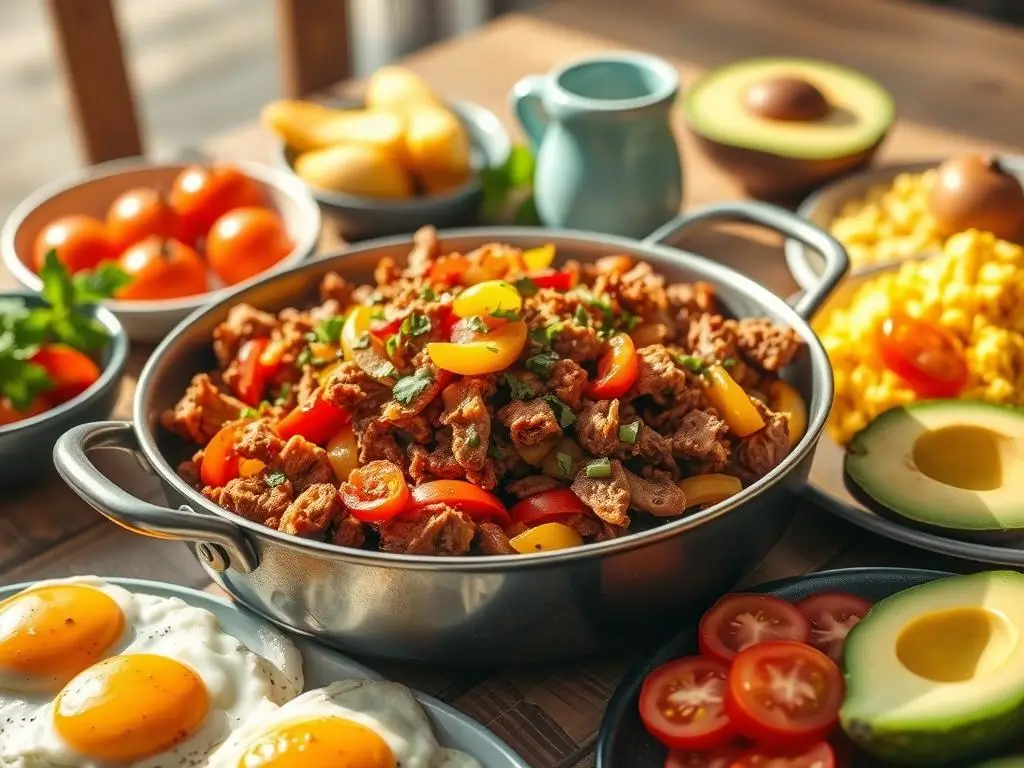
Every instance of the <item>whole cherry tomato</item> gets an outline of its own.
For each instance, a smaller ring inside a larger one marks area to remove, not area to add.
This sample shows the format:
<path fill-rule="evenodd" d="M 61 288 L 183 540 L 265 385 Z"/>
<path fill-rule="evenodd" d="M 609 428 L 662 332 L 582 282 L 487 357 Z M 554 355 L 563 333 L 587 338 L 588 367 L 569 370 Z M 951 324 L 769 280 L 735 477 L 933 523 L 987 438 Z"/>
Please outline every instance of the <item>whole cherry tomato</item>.
<path fill-rule="evenodd" d="M 208 289 L 205 266 L 195 250 L 177 240 L 164 240 L 154 236 L 132 246 L 120 256 L 120 267 L 132 278 L 132 282 L 117 292 L 117 298 L 127 300 L 155 300 L 179 298 L 205 293 Z"/>
<path fill-rule="evenodd" d="M 955 337 L 943 327 L 933 323 L 898 314 L 883 321 L 879 334 L 879 354 L 885 366 L 905 382 L 908 387 L 923 398 L 949 398 L 958 396 L 968 384 L 969 370 L 961 346 Z"/>
<path fill-rule="evenodd" d="M 69 215 L 52 221 L 42 229 L 36 239 L 34 246 L 33 261 L 36 271 L 41 271 L 46 255 L 50 250 L 56 250 L 58 260 L 73 274 L 83 270 L 92 269 L 102 262 L 116 259 L 118 254 L 104 223 L 93 217 L 82 215 Z"/>
<path fill-rule="evenodd" d="M 52 406 L 44 396 L 37 396 L 32 401 L 24 410 L 15 409 L 12 403 L 6 398 L 0 398 L 0 427 L 8 426 L 17 422 L 41 414 Z"/>
<path fill-rule="evenodd" d="M 179 234 L 179 226 L 177 216 L 165 197 L 153 188 L 135 188 L 127 191 L 116 198 L 107 211 L 106 224 L 110 239 L 119 253 L 152 235 L 165 239 L 176 238 Z"/>
<path fill-rule="evenodd" d="M 45 369 L 53 385 L 46 393 L 47 400 L 56 405 L 71 399 L 84 391 L 99 379 L 101 372 L 100 368 L 89 356 L 78 350 L 63 344 L 48 344 L 41 347 L 31 356 L 30 361 Z"/>
<path fill-rule="evenodd" d="M 214 165 L 209 167 L 191 166 L 181 171 L 174 180 L 169 197 L 170 204 L 179 217 L 182 228 L 180 235 L 186 241 L 192 243 L 206 236 L 216 220 L 235 208 L 266 205 L 265 194 L 258 182 L 247 176 L 238 169 L 229 165 Z"/>
<path fill-rule="evenodd" d="M 236 284 L 271 268 L 289 254 L 294 246 L 279 216 L 267 208 L 245 207 L 233 210 L 219 218 L 210 230 L 206 242 L 206 257 L 211 269 L 228 285 Z"/>

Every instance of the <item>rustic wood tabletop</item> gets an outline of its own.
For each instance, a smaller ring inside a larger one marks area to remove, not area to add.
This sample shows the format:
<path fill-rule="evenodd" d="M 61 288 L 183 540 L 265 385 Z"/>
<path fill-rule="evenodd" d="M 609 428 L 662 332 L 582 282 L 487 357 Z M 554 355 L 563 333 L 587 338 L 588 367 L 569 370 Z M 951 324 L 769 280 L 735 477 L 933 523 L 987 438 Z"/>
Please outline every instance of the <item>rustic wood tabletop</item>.
<path fill-rule="evenodd" d="M 684 87 L 703 71 L 733 59 L 755 55 L 797 55 L 830 59 L 864 71 L 884 83 L 895 95 L 900 117 L 881 152 L 878 163 L 929 159 L 968 149 L 1010 150 L 1020 141 L 1024 83 L 1019 75 L 1024 56 L 1024 34 L 1015 29 L 912 3 L 863 0 L 858 3 L 815 0 L 632 0 L 561 0 L 528 13 L 505 16 L 477 32 L 428 49 L 404 61 L 447 97 L 476 101 L 493 110 L 511 129 L 515 126 L 506 102 L 509 87 L 525 74 L 542 73 L 567 59 L 610 48 L 641 49 L 668 59 L 678 68 Z M 621 676 L 642 650 L 630 653 L 525 669 L 451 670 L 376 663 L 381 672 L 452 703 L 499 734 L 535 768 L 593 766 L 593 746 L 605 705 Z M 5 582 L 88 573 L 146 578 L 211 589 L 210 579 L 185 545 L 141 537 L 121 530 L 90 509 L 53 474 L 35 486 L 5 494 L 0 506 L 0 576 Z M 978 567 L 913 550 L 867 534 L 808 504 L 802 504 L 788 533 L 747 582 L 754 583 L 828 567 L 883 564 L 967 570 Z M 779 238 L 746 228 L 728 227 L 690 237 L 680 245 L 747 272 L 783 296 L 796 289 L 785 268 Z M 676 118 L 684 154 L 686 207 L 742 196 L 740 191 L 700 155 Z M 269 138 L 253 125 L 212 140 L 203 148 L 220 157 L 266 157 Z M 154 479 L 140 474 L 137 465 L 115 455 L 104 459 L 107 473 L 133 491 L 158 501 L 162 495 Z M 136 344 L 114 418 L 129 418 L 135 379 L 150 350 Z M 14 285 L 10 275 L 0 274 L 0 287 Z M 337 92 L 353 92 L 359 84 L 344 83 Z"/>

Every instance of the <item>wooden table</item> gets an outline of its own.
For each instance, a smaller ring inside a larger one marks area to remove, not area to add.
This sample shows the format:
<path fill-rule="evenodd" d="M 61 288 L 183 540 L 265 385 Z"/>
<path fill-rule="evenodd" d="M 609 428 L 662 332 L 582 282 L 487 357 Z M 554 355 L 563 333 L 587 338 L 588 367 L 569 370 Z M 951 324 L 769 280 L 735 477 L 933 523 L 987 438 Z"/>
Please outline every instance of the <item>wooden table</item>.
<path fill-rule="evenodd" d="M 1020 141 L 1024 83 L 1019 76 L 1024 57 L 1024 34 L 913 3 L 872 0 L 717 0 L 562 0 L 527 15 L 510 15 L 475 33 L 428 49 L 405 61 L 448 97 L 472 100 L 491 108 L 512 128 L 505 94 L 524 75 L 544 72 L 566 59 L 610 48 L 639 48 L 671 60 L 678 68 L 685 86 L 704 70 L 736 58 L 757 55 L 798 55 L 831 59 L 858 68 L 881 80 L 895 94 L 901 117 L 881 153 L 881 162 L 926 159 L 968 149 L 1012 150 L 1011 142 Z M 592 766 L 594 741 L 606 701 L 636 653 L 550 666 L 470 672 L 376 664 L 382 672 L 453 703 L 501 735 L 535 767 Z M 0 521 L 0 571 L 7 582 L 82 573 L 144 577 L 208 589 L 211 582 L 185 546 L 134 536 L 109 523 L 82 504 L 54 475 L 35 487 L 4 496 Z M 827 567 L 883 564 L 964 570 L 973 567 L 879 539 L 805 504 L 784 539 L 749 579 L 751 583 Z M 732 227 L 691 237 L 683 245 L 747 271 L 784 296 L 795 288 L 784 267 L 777 237 Z M 686 159 L 686 206 L 740 196 L 738 189 L 700 156 L 676 117 Z M 249 127 L 208 142 L 207 150 L 225 156 L 262 157 L 268 141 L 258 128 Z M 155 482 L 115 456 L 106 465 L 111 475 L 138 493 L 160 500 Z M 131 391 L 148 349 L 135 349 L 115 416 L 128 418 Z M 0 275 L 0 286 L 12 283 L 9 275 Z M 352 91 L 354 84 L 342 84 L 338 91 Z"/>

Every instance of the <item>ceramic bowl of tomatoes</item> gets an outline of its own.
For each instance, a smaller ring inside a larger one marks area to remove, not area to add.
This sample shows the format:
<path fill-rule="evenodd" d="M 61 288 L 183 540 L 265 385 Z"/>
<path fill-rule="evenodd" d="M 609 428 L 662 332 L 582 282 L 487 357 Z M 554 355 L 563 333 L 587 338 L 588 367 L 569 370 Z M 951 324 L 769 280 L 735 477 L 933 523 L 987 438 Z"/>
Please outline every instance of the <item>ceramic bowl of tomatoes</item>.
<path fill-rule="evenodd" d="M 111 299 L 103 303 L 119 318 L 132 340 L 158 341 L 193 310 L 265 274 L 290 267 L 311 255 L 319 237 L 321 222 L 319 209 L 304 183 L 280 169 L 239 161 L 184 164 L 156 164 L 137 159 L 101 164 L 40 189 L 21 203 L 0 229 L 0 254 L 5 265 L 23 287 L 35 291 L 42 290 L 41 267 L 51 249 L 72 275 L 87 275 L 101 267 L 120 276 Z"/>

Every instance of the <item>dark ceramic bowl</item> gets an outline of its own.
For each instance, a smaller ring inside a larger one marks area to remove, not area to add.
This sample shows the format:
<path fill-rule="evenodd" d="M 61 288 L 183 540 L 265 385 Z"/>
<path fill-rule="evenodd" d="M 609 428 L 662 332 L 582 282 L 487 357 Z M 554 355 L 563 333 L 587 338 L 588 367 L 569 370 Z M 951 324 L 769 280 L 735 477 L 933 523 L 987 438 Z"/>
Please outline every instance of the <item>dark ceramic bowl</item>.
<path fill-rule="evenodd" d="M 101 369 L 101 377 L 84 392 L 68 401 L 37 415 L 0 428 L 0 488 L 5 489 L 30 481 L 52 466 L 52 452 L 57 439 L 68 430 L 77 425 L 107 418 L 115 406 L 128 354 L 128 337 L 122 325 L 110 310 L 100 307 L 92 307 L 89 311 L 109 333 L 110 341 L 96 359 Z M 44 302 L 37 294 L 19 291 L 0 292 L 0 300 L 20 299 L 29 307 L 43 306 Z"/>
<path fill-rule="evenodd" d="M 382 200 L 345 194 L 307 186 L 320 206 L 324 219 L 334 224 L 342 237 L 350 240 L 409 233 L 428 224 L 443 228 L 472 225 L 478 222 L 484 192 L 478 173 L 481 169 L 503 166 L 511 151 L 510 138 L 498 118 L 486 108 L 467 102 L 451 102 L 446 104 L 467 129 L 472 151 L 471 161 L 477 173 L 462 186 L 446 194 L 424 195 L 404 200 Z M 276 157 L 278 163 L 294 174 L 293 163 L 296 154 L 282 142 L 278 142 Z M 362 100 L 353 99 L 331 102 L 329 106 L 352 109 L 363 108 Z"/>

